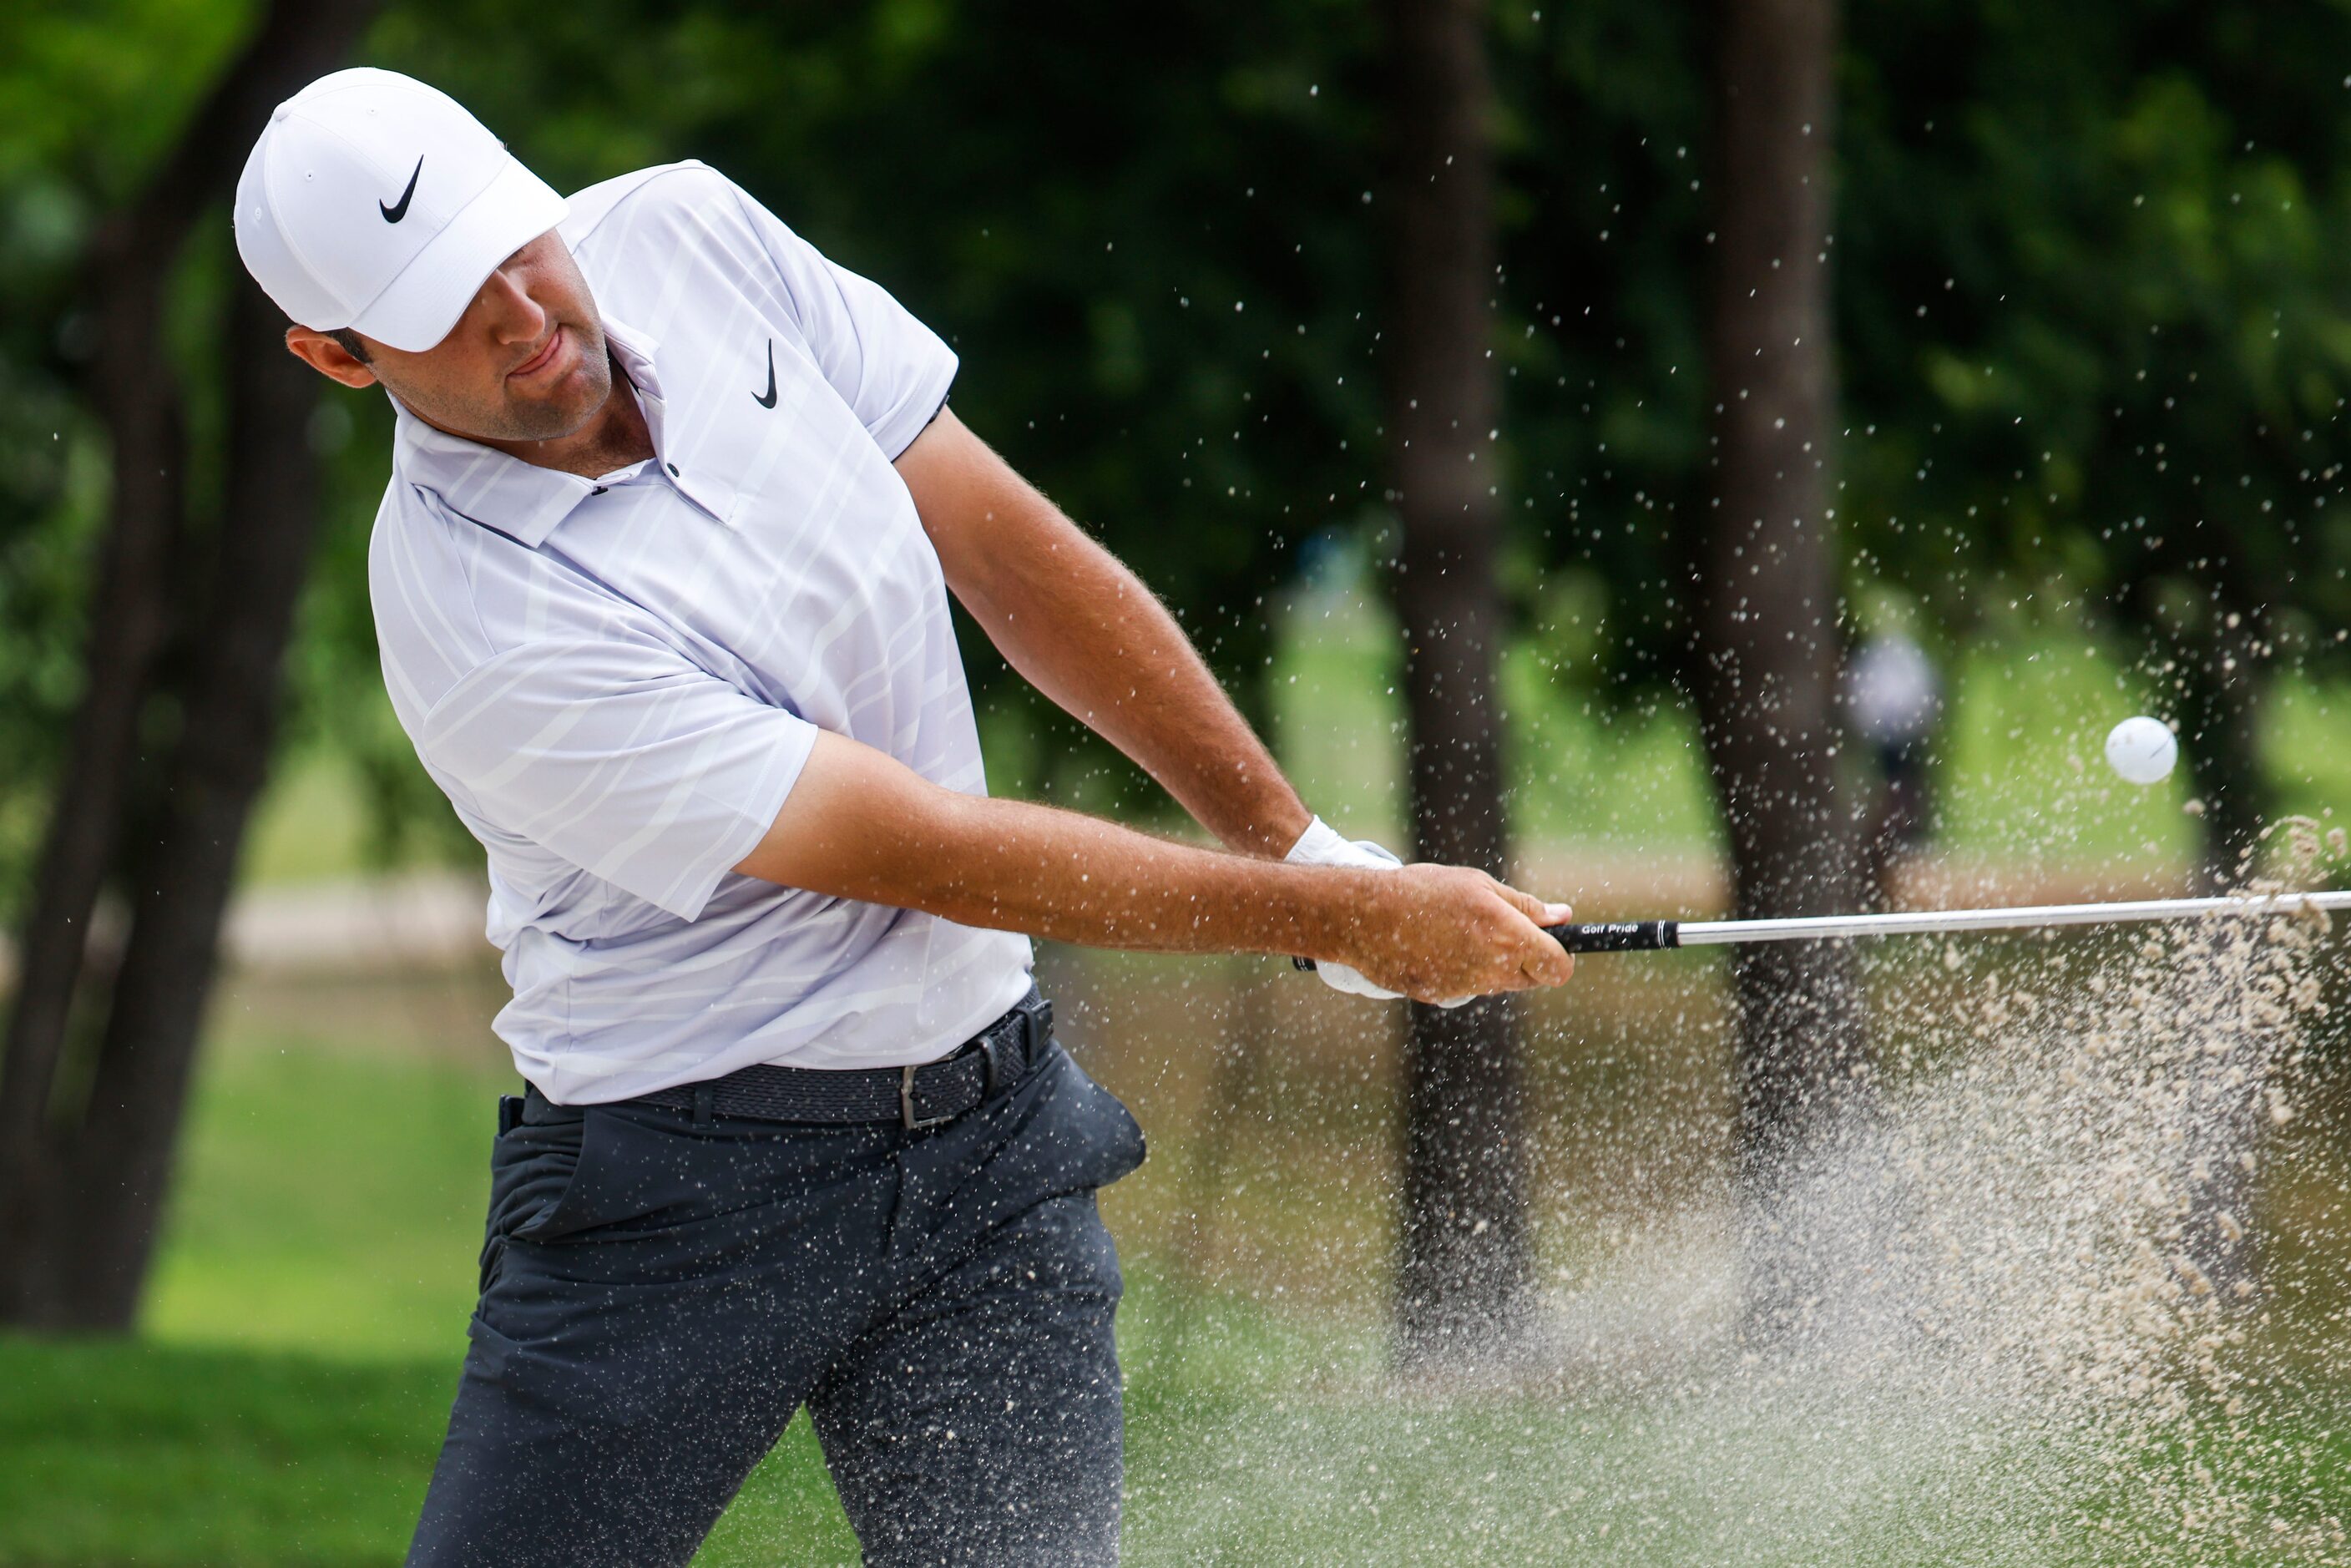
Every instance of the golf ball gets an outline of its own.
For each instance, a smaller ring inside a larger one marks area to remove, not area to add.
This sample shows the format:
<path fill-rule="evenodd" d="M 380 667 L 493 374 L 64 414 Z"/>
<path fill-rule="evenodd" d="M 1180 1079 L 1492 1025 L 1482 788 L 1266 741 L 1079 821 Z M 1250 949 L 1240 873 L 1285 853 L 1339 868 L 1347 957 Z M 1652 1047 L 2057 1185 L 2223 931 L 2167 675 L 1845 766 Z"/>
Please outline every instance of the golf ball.
<path fill-rule="evenodd" d="M 2140 715 L 2122 721 L 2111 730 L 2105 744 L 2105 758 L 2116 773 L 2130 783 L 2143 787 L 2157 784 L 2170 774 L 2178 759 L 2178 741 L 2169 727 L 2158 719 Z"/>

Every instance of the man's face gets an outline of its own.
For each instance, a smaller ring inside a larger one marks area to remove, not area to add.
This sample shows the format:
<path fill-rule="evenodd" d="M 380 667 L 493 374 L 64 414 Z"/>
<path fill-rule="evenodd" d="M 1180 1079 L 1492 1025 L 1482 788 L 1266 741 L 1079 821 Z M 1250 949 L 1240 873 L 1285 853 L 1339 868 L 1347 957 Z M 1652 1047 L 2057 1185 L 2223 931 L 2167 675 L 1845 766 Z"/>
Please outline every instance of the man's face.
<path fill-rule="evenodd" d="M 549 230 L 514 253 L 488 277 L 448 335 L 433 348 L 413 354 L 362 338 L 369 358 L 358 360 L 331 336 L 299 325 L 287 329 L 288 349 L 333 380 L 355 388 L 381 382 L 414 413 L 452 434 L 491 442 L 543 442 L 572 434 L 603 406 L 611 392 L 611 371 L 600 319 L 589 286 L 558 233 Z"/>

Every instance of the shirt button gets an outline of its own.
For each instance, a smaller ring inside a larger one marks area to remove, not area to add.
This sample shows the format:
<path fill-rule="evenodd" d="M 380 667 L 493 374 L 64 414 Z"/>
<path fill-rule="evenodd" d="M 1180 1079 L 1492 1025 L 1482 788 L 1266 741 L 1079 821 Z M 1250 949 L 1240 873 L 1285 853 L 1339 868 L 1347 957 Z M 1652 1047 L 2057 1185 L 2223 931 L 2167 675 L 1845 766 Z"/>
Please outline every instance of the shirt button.
<path fill-rule="evenodd" d="M 668 472 L 674 476 L 680 476 L 680 472 L 674 464 L 665 464 Z"/>
<path fill-rule="evenodd" d="M 591 495 L 600 496 L 607 492 L 608 486 L 599 485 L 594 486 L 591 491 Z"/>

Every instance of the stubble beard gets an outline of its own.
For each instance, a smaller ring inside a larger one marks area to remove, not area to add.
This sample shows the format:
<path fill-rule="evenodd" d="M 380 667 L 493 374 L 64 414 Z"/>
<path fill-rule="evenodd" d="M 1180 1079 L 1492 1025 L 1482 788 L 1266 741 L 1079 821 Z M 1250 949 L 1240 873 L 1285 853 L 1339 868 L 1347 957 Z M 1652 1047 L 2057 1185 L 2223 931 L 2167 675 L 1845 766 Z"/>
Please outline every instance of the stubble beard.
<path fill-rule="evenodd" d="M 605 406 L 612 391 L 610 354 L 600 329 L 562 322 L 578 342 L 581 361 L 557 397 L 519 401 L 504 396 L 459 402 L 418 396 L 413 390 L 387 383 L 388 390 L 433 426 L 473 439 L 514 442 L 548 442 L 571 435 L 588 424 Z"/>
<path fill-rule="evenodd" d="M 513 429 L 501 434 L 508 440 L 550 441 L 571 435 L 588 424 L 605 405 L 612 390 L 610 355 L 600 331 L 567 324 L 578 343 L 580 361 L 573 375 L 567 380 L 561 398 L 521 402 L 507 402 L 505 406 Z"/>

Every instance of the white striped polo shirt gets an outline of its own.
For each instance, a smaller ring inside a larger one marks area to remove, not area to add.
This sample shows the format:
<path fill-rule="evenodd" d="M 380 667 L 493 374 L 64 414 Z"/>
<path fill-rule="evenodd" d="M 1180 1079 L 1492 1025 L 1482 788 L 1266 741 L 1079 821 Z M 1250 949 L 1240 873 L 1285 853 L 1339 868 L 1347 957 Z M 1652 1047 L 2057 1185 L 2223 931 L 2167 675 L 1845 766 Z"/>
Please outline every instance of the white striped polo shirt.
<path fill-rule="evenodd" d="M 722 174 L 692 162 L 633 172 L 573 195 L 561 230 L 592 290 L 617 361 L 639 392 L 656 457 L 593 480 L 532 465 L 398 413 L 393 472 L 371 538 L 371 590 L 390 699 L 424 766 L 487 852 L 488 930 L 515 995 L 495 1022 L 523 1075 L 559 1103 L 607 1102 L 761 1063 L 852 1069 L 933 1060 L 1013 1005 L 1028 987 L 1028 940 L 911 912 L 778 886 L 731 872 L 765 834 L 822 728 L 880 748 L 946 789 L 984 794 L 982 757 L 939 564 L 893 462 L 943 402 L 957 361 L 944 343 L 877 286 L 834 266 Z"/>

